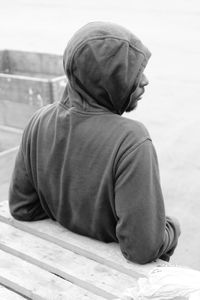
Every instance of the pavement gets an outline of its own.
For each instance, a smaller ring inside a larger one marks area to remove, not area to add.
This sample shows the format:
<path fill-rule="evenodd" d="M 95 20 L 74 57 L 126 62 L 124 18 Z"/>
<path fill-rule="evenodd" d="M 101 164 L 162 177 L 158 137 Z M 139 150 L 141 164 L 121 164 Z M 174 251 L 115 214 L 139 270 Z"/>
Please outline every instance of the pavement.
<path fill-rule="evenodd" d="M 126 26 L 139 36 L 152 52 L 152 57 L 146 69 L 146 74 L 150 82 L 145 94 L 136 111 L 129 113 L 128 117 L 139 120 L 145 124 L 149 131 L 157 151 L 160 168 L 161 181 L 165 200 L 167 214 L 176 216 L 181 224 L 182 232 L 178 247 L 171 261 L 176 264 L 185 265 L 200 270 L 200 187 L 199 183 L 200 173 L 200 141 L 199 137 L 200 123 L 199 117 L 200 113 L 200 33 L 200 0 L 175 0 L 161 1 L 157 0 L 123 1 L 116 1 L 102 0 L 97 2 L 90 0 L 81 1 L 53 0 L 0 0 L 0 49 L 16 49 L 43 52 L 49 52 L 62 54 L 67 42 L 72 34 L 81 26 L 91 21 L 100 20 L 115 22 Z M 8 182 L 0 188 L 0 200 L 7 197 Z"/>

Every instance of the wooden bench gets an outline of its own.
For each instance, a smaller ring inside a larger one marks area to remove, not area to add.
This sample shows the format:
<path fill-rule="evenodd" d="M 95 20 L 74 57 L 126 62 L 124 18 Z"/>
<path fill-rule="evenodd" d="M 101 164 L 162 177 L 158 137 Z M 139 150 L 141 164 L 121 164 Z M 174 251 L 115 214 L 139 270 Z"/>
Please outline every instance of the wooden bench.
<path fill-rule="evenodd" d="M 0 299 L 5 300 L 16 299 L 40 299 L 57 300 L 90 299 L 94 300 L 107 299 L 115 299 L 121 296 L 126 289 L 135 286 L 137 281 L 140 277 L 144 277 L 156 266 L 164 262 L 160 260 L 146 265 L 139 265 L 129 262 L 123 257 L 117 244 L 107 244 L 85 237 L 72 233 L 51 220 L 46 220 L 34 222 L 20 222 L 13 219 L 10 215 L 7 202 L 0 202 Z"/>

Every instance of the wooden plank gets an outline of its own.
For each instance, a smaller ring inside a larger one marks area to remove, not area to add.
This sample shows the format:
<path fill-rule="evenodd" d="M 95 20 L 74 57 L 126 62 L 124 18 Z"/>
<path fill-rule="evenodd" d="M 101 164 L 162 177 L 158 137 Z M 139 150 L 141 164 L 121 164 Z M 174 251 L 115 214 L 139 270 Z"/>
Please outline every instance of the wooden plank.
<path fill-rule="evenodd" d="M 124 289 L 130 288 L 136 286 L 136 280 L 132 277 L 101 264 L 85 257 L 63 248 L 53 243 L 47 241 L 25 232 L 5 223 L 0 223 L 0 249 L 17 256 L 46 270 L 74 283 L 79 286 L 99 295 L 109 299 L 116 298 L 122 295 Z"/>
<path fill-rule="evenodd" d="M 0 185 L 10 181 L 11 176 L 13 169 L 15 160 L 18 150 L 18 146 L 20 143 L 22 135 L 22 130 L 19 130 L 3 126 L 0 126 Z"/>
<path fill-rule="evenodd" d="M 12 172 L 14 167 L 15 160 L 19 147 L 14 147 L 16 148 L 13 148 L 3 152 L 0 152 L 0 184 L 2 184 L 10 181 Z"/>
<path fill-rule="evenodd" d="M 1 285 L 0 286 L 0 299 L 5 300 L 25 300 L 25 298 L 14 292 L 8 289 Z"/>
<path fill-rule="evenodd" d="M 3 72 L 4 70 L 4 55 L 5 51 L 0 50 L 0 72 Z"/>
<path fill-rule="evenodd" d="M 58 77 L 53 79 L 48 83 L 50 84 L 51 92 L 51 98 L 55 103 L 55 101 L 59 101 L 61 99 L 65 89 L 67 82 L 67 81 L 66 77 Z"/>
<path fill-rule="evenodd" d="M 19 145 L 20 143 L 23 131 L 21 130 L 8 127 L 4 126 L 0 126 L 0 152 L 6 150 L 10 149 Z"/>
<path fill-rule="evenodd" d="M 78 287 L 71 283 L 63 279 L 21 259 L 5 252 L 0 250 L 0 283 L 25 296 L 31 299 L 50 300 L 70 300 L 74 299 L 79 300 L 87 300 L 91 299 L 98 300 L 103 300 L 103 298 L 89 292 L 83 289 Z"/>
<path fill-rule="evenodd" d="M 0 100 L 0 124 L 6 126 L 15 127 L 21 129 L 23 129 L 27 124 L 32 115 L 42 106 L 40 105 L 32 105 L 24 103 L 19 102 L 15 102 L 7 100 Z"/>
<path fill-rule="evenodd" d="M 51 74 L 55 76 L 59 76 L 64 75 L 63 62 L 63 60 L 62 55 L 47 53 L 31 52 L 25 51 L 7 50 L 7 54 L 9 58 L 9 65 L 11 72 L 16 72 L 14 71 L 21 72 L 38 73 L 42 73 L 45 77 L 45 74 Z"/>
<path fill-rule="evenodd" d="M 0 51 L 0 71 L 1 73 L 8 72 L 9 70 L 9 64 L 8 51 L 6 50 L 2 50 L 4 51 Z"/>
<path fill-rule="evenodd" d="M 0 98 L 6 100 L 13 102 L 26 103 L 32 105 L 44 105 L 48 103 L 52 103 L 54 101 L 51 98 L 49 86 L 49 81 L 47 80 L 36 80 L 36 78 L 30 80 L 30 78 L 8 75 L 10 74 L 0 75 Z"/>
<path fill-rule="evenodd" d="M 6 183 L 0 184 L 0 202 L 3 201 L 7 200 L 8 198 L 9 183 L 7 181 Z"/>
<path fill-rule="evenodd" d="M 73 233 L 61 226 L 57 223 L 53 221 L 49 220 L 40 221 L 36 222 L 20 222 L 12 218 L 10 215 L 7 201 L 5 201 L 0 203 L 0 220 L 6 223 L 11 224 L 16 227 L 23 230 L 33 234 L 44 239 L 52 242 L 66 249 L 72 250 L 74 252 L 94 260 L 119 271 L 137 278 L 148 275 L 151 270 L 158 265 L 163 263 L 163 260 L 158 260 L 149 264 L 144 265 L 140 265 L 132 263 L 126 260 L 121 253 L 120 249 L 118 244 L 114 243 L 107 244 Z"/>

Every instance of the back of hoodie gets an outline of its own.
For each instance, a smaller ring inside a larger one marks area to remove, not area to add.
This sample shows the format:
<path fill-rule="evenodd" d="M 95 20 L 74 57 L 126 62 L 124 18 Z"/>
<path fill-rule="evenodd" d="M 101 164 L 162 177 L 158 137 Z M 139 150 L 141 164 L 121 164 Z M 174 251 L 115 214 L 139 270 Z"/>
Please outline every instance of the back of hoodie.
<path fill-rule="evenodd" d="M 133 35 L 124 28 L 114 24 L 99 22 L 94 22 L 83 27 L 76 33 L 68 44 L 64 54 L 64 69 L 69 80 L 62 100 L 39 110 L 31 119 L 25 130 L 16 162 L 10 187 L 10 193 L 9 202 L 12 215 L 19 220 L 35 220 L 50 217 L 74 232 L 106 242 L 119 242 L 122 252 L 127 259 L 140 263 L 147 263 L 159 257 L 168 260 L 176 246 L 179 233 L 179 225 L 172 219 L 165 216 L 164 203 L 160 183 L 158 166 L 156 154 L 150 137 L 145 127 L 140 123 L 121 116 L 129 103 L 131 94 L 135 91 L 142 73 L 150 56 L 148 49 Z"/>

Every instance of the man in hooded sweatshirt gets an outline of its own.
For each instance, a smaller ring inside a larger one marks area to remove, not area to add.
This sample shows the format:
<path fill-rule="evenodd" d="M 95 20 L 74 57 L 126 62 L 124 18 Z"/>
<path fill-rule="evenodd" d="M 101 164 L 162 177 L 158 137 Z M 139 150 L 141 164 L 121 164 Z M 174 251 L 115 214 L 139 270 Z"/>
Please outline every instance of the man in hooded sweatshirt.
<path fill-rule="evenodd" d="M 128 260 L 143 264 L 160 258 L 168 261 L 176 246 L 180 232 L 179 222 L 165 215 L 164 203 L 160 183 L 157 156 L 150 135 L 142 123 L 121 116 L 124 112 L 133 110 L 143 93 L 148 82 L 143 72 L 150 56 L 149 50 L 143 45 L 139 39 L 126 29 L 118 25 L 104 22 L 92 22 L 80 29 L 70 40 L 64 53 L 64 68 L 68 81 L 62 100 L 42 108 L 35 113 L 25 129 L 19 151 L 17 156 L 9 191 L 9 205 L 12 216 L 18 220 L 29 221 L 51 218 L 73 232 L 106 242 L 118 242 L 123 254 Z"/>

